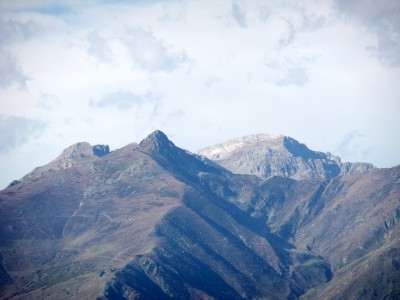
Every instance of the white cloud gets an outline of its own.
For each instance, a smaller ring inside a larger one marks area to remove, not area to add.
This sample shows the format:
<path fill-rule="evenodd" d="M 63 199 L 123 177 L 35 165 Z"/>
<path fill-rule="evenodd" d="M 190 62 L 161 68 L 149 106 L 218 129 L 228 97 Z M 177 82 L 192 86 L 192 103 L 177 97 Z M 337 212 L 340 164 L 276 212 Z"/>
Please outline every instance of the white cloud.
<path fill-rule="evenodd" d="M 87 37 L 88 43 L 89 43 L 88 52 L 91 56 L 92 55 L 97 58 L 100 62 L 104 62 L 108 63 L 113 61 L 113 55 L 111 49 L 107 43 L 106 39 L 102 37 L 98 30 L 97 30 L 90 32 Z"/>
<path fill-rule="evenodd" d="M 35 22 L 31 20 L 24 22 L 19 21 L 11 19 L 5 20 L 4 19 L 0 21 L 0 40 L 1 44 L 3 44 L 15 41 L 22 41 L 31 38 L 36 33 L 41 30 L 41 26 Z"/>
<path fill-rule="evenodd" d="M 246 17 L 246 13 L 242 10 L 236 2 L 235 2 L 233 3 L 232 4 L 231 10 L 232 16 L 233 18 L 240 27 L 247 27 Z"/>
<path fill-rule="evenodd" d="M 152 103 L 150 104 L 159 105 L 159 99 L 156 95 L 149 93 L 142 95 L 138 95 L 134 93 L 128 91 L 122 90 L 118 90 L 118 91 L 106 94 L 100 100 L 96 101 L 90 101 L 90 105 L 94 107 L 104 108 L 116 106 L 119 110 L 125 110 L 135 106 L 140 108 L 142 105 Z"/>
<path fill-rule="evenodd" d="M 291 55 L 286 50 L 282 49 L 281 53 L 273 55 L 272 56 L 267 53 L 265 57 L 264 62 L 267 68 L 268 80 L 273 82 L 279 86 L 287 86 L 291 85 L 300 86 L 304 86 L 309 81 L 309 77 L 308 72 L 306 67 L 311 68 L 315 62 L 315 58 L 311 57 L 296 55 Z"/>
<path fill-rule="evenodd" d="M 134 63 L 146 70 L 151 71 L 149 72 L 162 71 L 171 72 L 182 64 L 186 62 L 188 59 L 185 53 L 171 52 L 162 40 L 156 38 L 151 31 L 139 28 L 126 27 L 125 33 L 121 38 L 122 43 L 126 46 L 128 52 Z"/>
<path fill-rule="evenodd" d="M 341 0 L 335 0 L 336 6 L 338 10 L 357 22 L 359 22 L 375 33 L 377 38 L 377 45 L 370 47 L 372 51 L 380 60 L 385 65 L 395 67 L 400 67 L 400 2 L 389 0 L 378 1 L 366 0 L 368 1 L 356 0 L 347 1 Z"/>
<path fill-rule="evenodd" d="M 30 139 L 36 138 L 44 131 L 45 125 L 43 122 L 39 121 L 21 117 L 4 115 L 0 115 L 0 153 L 8 152 L 14 148 L 22 145 Z"/>
<path fill-rule="evenodd" d="M 281 79 L 276 82 L 278 85 L 282 86 L 293 85 L 302 86 L 306 84 L 308 80 L 308 77 L 305 68 L 304 68 L 300 66 L 298 67 L 289 68 L 286 72 L 285 76 Z"/>
<path fill-rule="evenodd" d="M 20 87 L 24 87 L 27 80 L 27 77 L 23 73 L 15 58 L 9 51 L 0 48 L 0 88 L 5 88 L 13 84 L 17 84 Z"/>
<path fill-rule="evenodd" d="M 337 153 L 343 156 L 347 156 L 354 155 L 355 152 L 359 151 L 359 145 L 356 141 L 363 137 L 364 136 L 357 131 L 355 130 L 345 134 L 343 138 L 340 142 L 336 149 Z"/>
<path fill-rule="evenodd" d="M 221 78 L 217 77 L 218 76 L 214 76 L 206 80 L 204 84 L 208 89 L 212 88 L 216 88 L 215 87 L 219 82 L 221 82 Z"/>
<path fill-rule="evenodd" d="M 334 6 L 336 0 L 284 1 L 199 1 L 84 1 L 72 1 L 62 7 L 52 0 L 6 2 L 0 13 L 0 51 L 4 60 L 0 65 L 0 110 L 3 115 L 11 115 L 30 120 L 41 120 L 47 124 L 40 132 L 25 130 L 26 143 L 14 143 L 11 136 L 5 137 L 13 145 L 13 151 L 0 153 L 0 168 L 13 171 L 3 173 L 0 182 L 4 187 L 11 179 L 22 177 L 28 169 L 49 161 L 70 144 L 85 140 L 91 143 L 107 143 L 114 149 L 143 138 L 154 129 L 164 130 L 180 146 L 193 150 L 242 135 L 263 132 L 290 135 L 316 150 L 340 152 L 344 160 L 367 160 L 379 166 L 390 166 L 398 163 L 400 129 L 397 125 L 400 112 L 400 100 L 398 92 L 400 69 L 396 66 L 397 48 L 396 5 L 390 15 L 387 2 L 373 2 L 370 8 L 355 3 L 373 1 L 349 1 L 350 8 Z M 357 131 L 364 134 L 339 148 L 346 135 Z M 20 167 L 21 157 L 29 157 L 29 162 Z M 19 128 L 23 126 L 10 122 L 9 126 Z"/>
<path fill-rule="evenodd" d="M 33 36 L 38 27 L 36 23 L 32 21 L 24 23 L 13 20 L 7 20 L 1 19 L 0 22 L 0 88 L 5 88 L 15 84 L 20 87 L 24 87 L 27 80 L 27 77 L 22 70 L 15 56 L 11 52 L 9 48 L 15 42 L 26 40 Z"/>
<path fill-rule="evenodd" d="M 284 35 L 282 35 L 279 41 L 280 46 L 284 46 L 282 47 L 288 46 L 292 43 L 295 37 L 295 29 L 291 21 L 290 20 L 286 20 L 287 28 L 287 32 L 284 33 Z"/>
<path fill-rule="evenodd" d="M 46 111 L 51 111 L 62 104 L 62 102 L 56 97 L 52 95 L 48 94 L 42 94 L 40 97 L 40 98 L 37 103 L 37 107 Z"/>
<path fill-rule="evenodd" d="M 271 14 L 271 10 L 267 9 L 269 8 L 264 7 L 260 7 L 259 12 L 259 16 L 260 20 L 265 22 L 269 18 Z"/>

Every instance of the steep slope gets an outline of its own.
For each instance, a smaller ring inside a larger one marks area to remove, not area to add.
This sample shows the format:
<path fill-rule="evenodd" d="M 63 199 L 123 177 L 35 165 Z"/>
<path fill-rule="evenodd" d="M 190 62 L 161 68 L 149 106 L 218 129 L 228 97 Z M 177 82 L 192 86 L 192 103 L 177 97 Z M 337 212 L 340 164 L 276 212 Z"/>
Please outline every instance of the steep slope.
<path fill-rule="evenodd" d="M 158 221 L 169 211 L 180 204 L 184 186 L 156 163 L 137 150 L 138 144 L 132 144 L 102 157 L 94 156 L 89 144 L 83 144 L 83 152 L 76 151 L 81 144 L 68 149 L 57 159 L 48 165 L 35 170 L 20 183 L 2 191 L 0 195 L 0 242 L 2 258 L 1 264 L 13 281 L 13 285 L 5 286 L 1 294 L 25 298 L 44 297 L 62 298 L 70 296 L 94 298 L 102 293 L 105 283 L 115 270 L 125 265 L 135 254 L 146 251 L 154 246 L 151 236 Z M 67 159 L 67 164 L 57 169 L 59 160 L 63 163 Z M 75 153 L 72 158 L 70 153 Z"/>
<path fill-rule="evenodd" d="M 365 163 L 342 163 L 340 158 L 329 153 L 318 152 L 310 150 L 305 145 L 300 143 L 294 139 L 283 135 L 277 135 L 257 134 L 234 139 L 224 143 L 206 148 L 198 151 L 199 154 L 208 158 L 218 164 L 233 172 L 233 173 L 255 175 L 263 179 L 269 178 L 275 176 L 287 177 L 299 180 L 305 179 L 328 178 L 333 178 L 339 175 L 349 174 L 361 172 L 365 172 L 374 168 L 373 165 Z"/>
<path fill-rule="evenodd" d="M 273 299 L 281 299 L 297 297 L 311 287 L 331 279 L 330 267 L 323 259 L 306 250 L 301 252 L 288 243 L 271 234 L 265 224 L 258 222 L 232 204 L 237 201 L 248 201 L 249 190 L 256 179 L 234 175 L 211 164 L 202 162 L 198 157 L 176 147 L 160 132 L 156 132 L 140 144 L 139 148 L 187 184 L 186 190 L 183 196 L 183 205 L 178 207 L 165 216 L 156 227 L 155 236 L 158 245 L 150 252 L 137 256 L 110 281 L 103 298 L 137 297 L 150 298 L 188 298 L 249 299 L 257 297 L 267 297 Z M 304 274 L 316 274 L 310 279 Z"/>
<path fill-rule="evenodd" d="M 276 177 L 263 182 L 257 191 L 257 195 L 247 209 L 255 216 L 264 218 L 272 230 L 287 240 L 295 241 L 299 247 L 312 249 L 321 255 L 328 258 L 333 266 L 337 268 L 367 253 L 377 245 L 396 237 L 391 235 L 393 227 L 398 225 L 400 218 L 400 166 L 389 169 L 377 169 L 364 174 L 354 174 L 346 176 L 342 176 L 329 180 L 298 181 Z"/>
<path fill-rule="evenodd" d="M 400 292 L 399 243 L 400 237 L 400 166 L 389 169 L 374 170 L 367 173 L 342 176 L 329 180 L 299 181 L 276 177 L 268 180 L 261 184 L 256 196 L 247 205 L 246 209 L 255 217 L 265 221 L 274 233 L 296 245 L 300 249 L 308 249 L 320 255 L 328 260 L 334 272 L 333 280 L 324 286 L 305 295 L 310 298 L 345 299 L 396 299 Z"/>
<path fill-rule="evenodd" d="M 302 299 L 394 299 L 400 299 L 400 242 L 388 244 L 362 257 L 338 270 L 335 275 L 332 281 L 328 284 L 312 290 L 303 296 Z"/>
<path fill-rule="evenodd" d="M 0 192 L 0 276 L 6 280 L 0 287 L 2 298 L 97 298 L 200 298 L 266 298 L 276 299 L 297 298 L 311 288 L 331 279 L 330 265 L 321 257 L 306 249 L 300 250 L 271 231 L 266 223 L 252 217 L 244 210 L 238 208 L 237 204 L 244 205 L 250 201 L 261 181 L 255 177 L 235 175 L 208 160 L 176 147 L 162 132 L 156 131 L 139 144 L 132 144 L 104 155 L 96 155 L 96 149 L 85 143 L 75 145 L 50 164 L 35 170 L 18 183 Z"/>

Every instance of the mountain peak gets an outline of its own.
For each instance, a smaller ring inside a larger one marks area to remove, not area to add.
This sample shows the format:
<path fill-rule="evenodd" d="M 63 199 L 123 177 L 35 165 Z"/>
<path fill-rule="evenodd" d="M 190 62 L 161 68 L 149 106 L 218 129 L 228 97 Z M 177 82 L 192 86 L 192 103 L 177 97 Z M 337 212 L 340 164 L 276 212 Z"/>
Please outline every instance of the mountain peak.
<path fill-rule="evenodd" d="M 153 132 L 144 139 L 139 143 L 139 148 L 147 150 L 157 150 L 159 151 L 163 149 L 166 149 L 175 147 L 175 146 L 172 141 L 169 140 L 165 133 L 164 133 L 160 130 L 156 130 Z"/>
<path fill-rule="evenodd" d="M 223 168 L 217 164 L 206 158 L 196 154 L 194 154 L 177 146 L 171 141 L 168 138 L 162 131 L 156 130 L 139 143 L 139 150 L 148 154 L 154 159 L 168 169 L 181 175 L 187 179 L 193 180 L 197 178 L 198 173 L 202 172 L 205 173 L 212 173 L 219 174 Z"/>
<path fill-rule="evenodd" d="M 198 153 L 210 159 L 215 160 L 222 160 L 228 157 L 233 153 L 249 147 L 254 148 L 258 146 L 258 145 L 275 149 L 282 148 L 284 141 L 287 137 L 283 135 L 263 134 L 253 134 L 255 135 L 250 135 L 232 139 L 222 143 L 199 150 Z"/>
<path fill-rule="evenodd" d="M 169 140 L 166 134 L 160 130 L 156 130 L 152 132 L 148 137 L 148 138 L 160 141 L 169 141 Z"/>
<path fill-rule="evenodd" d="M 43 166 L 35 168 L 33 171 L 23 177 L 25 179 L 33 177 L 40 176 L 49 172 L 60 169 L 66 169 L 75 166 L 84 162 L 92 160 L 106 155 L 110 153 L 109 145 L 102 145 L 100 144 L 92 146 L 87 142 L 79 142 L 72 145 L 63 150 L 61 154 L 55 159 L 49 163 Z"/>
<path fill-rule="evenodd" d="M 85 157 L 90 156 L 93 154 L 91 145 L 87 142 L 79 142 L 77 143 L 72 145 L 63 150 L 63 151 L 59 156 L 57 159 L 66 158 L 73 160 L 71 159 L 77 159 Z"/>
<path fill-rule="evenodd" d="M 346 163 L 342 164 L 340 158 L 331 154 L 312 150 L 305 145 L 290 137 L 282 135 L 256 134 L 235 139 L 213 146 L 199 150 L 198 153 L 219 164 L 234 173 L 255 175 L 263 179 L 265 179 L 275 176 L 287 177 L 299 180 L 318 178 L 332 178 L 342 174 L 350 174 L 356 172 L 364 172 L 374 168 L 371 164 L 360 163 L 356 164 Z"/>
<path fill-rule="evenodd" d="M 67 148 L 57 157 L 55 161 L 81 161 L 90 158 L 94 156 L 101 157 L 111 152 L 108 145 L 99 144 L 92 146 L 87 142 L 79 142 Z"/>

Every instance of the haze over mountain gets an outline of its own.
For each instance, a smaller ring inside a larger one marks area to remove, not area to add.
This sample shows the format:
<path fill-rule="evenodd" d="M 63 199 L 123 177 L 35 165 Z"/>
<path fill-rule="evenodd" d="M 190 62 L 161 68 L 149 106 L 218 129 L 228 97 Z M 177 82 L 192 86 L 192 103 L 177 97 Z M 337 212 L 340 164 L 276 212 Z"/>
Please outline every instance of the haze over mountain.
<path fill-rule="evenodd" d="M 87 143 L 78 143 L 68 148 L 52 162 L 36 169 L 0 192 L 0 298 L 29 299 L 33 298 L 76 299 L 168 299 L 172 298 L 213 299 L 295 299 L 301 297 L 313 299 L 327 298 L 396 299 L 400 296 L 400 167 L 379 170 L 369 165 L 336 177 L 317 168 L 298 173 L 313 179 L 297 180 L 277 176 L 264 180 L 256 176 L 235 174 L 206 158 L 176 147 L 161 131 L 155 131 L 138 144 L 133 143 L 112 152 L 104 145 L 91 146 Z M 328 155 L 312 151 L 293 142 L 296 147 L 288 149 L 296 162 L 324 166 L 336 161 L 335 166 L 342 168 L 343 164 Z M 245 147 L 258 155 L 272 145 L 258 139 L 256 148 L 251 142 Z M 232 155 L 223 162 L 230 165 L 237 165 L 234 159 L 243 157 Z M 288 154 L 285 159 L 295 161 Z M 295 156 L 299 146 L 301 151 Z"/>

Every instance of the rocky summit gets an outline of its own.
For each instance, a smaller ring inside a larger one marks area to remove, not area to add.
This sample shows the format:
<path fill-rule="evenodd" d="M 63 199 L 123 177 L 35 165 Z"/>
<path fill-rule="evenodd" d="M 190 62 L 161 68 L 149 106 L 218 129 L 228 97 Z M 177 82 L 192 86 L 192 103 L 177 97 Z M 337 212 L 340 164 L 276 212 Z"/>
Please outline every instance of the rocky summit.
<path fill-rule="evenodd" d="M 203 150 L 196 155 L 178 147 L 161 131 L 155 131 L 138 144 L 134 143 L 110 152 L 109 146 L 78 143 L 68 148 L 52 162 L 36 169 L 0 192 L 0 299 L 280 299 L 400 299 L 400 166 L 388 169 L 377 169 L 368 164 L 343 164 L 338 157 L 312 150 L 292 139 L 282 136 L 258 135 L 239 139 Z"/>
<path fill-rule="evenodd" d="M 311 150 L 305 145 L 290 137 L 278 135 L 257 134 L 231 140 L 224 143 L 212 146 L 198 151 L 199 154 L 204 156 L 226 168 L 234 173 L 243 174 L 255 175 L 263 179 L 270 178 L 274 176 L 278 176 L 296 179 L 298 180 L 319 178 L 324 179 L 330 179 L 340 175 L 346 175 L 354 173 L 360 173 L 368 171 L 374 168 L 373 164 L 365 163 L 342 163 L 340 158 L 329 153 L 325 153 Z"/>

